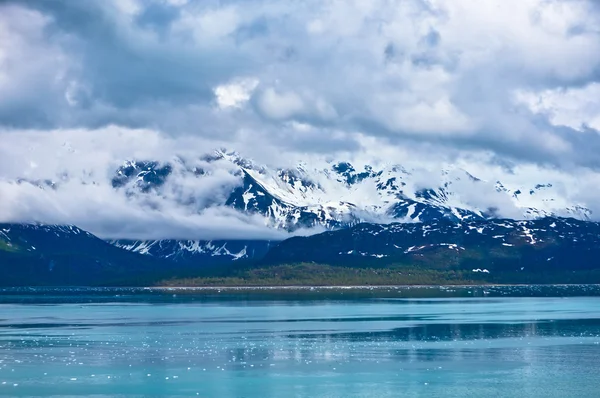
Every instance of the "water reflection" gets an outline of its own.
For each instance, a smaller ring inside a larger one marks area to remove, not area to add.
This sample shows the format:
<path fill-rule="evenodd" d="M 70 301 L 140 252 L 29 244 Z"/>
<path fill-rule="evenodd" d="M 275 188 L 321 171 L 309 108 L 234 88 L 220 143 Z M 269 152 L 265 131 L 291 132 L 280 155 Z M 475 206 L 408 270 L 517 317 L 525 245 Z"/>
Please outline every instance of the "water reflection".
<path fill-rule="evenodd" d="M 526 338 L 559 336 L 560 337 L 600 337 L 600 319 L 582 319 L 575 323 L 571 320 L 554 320 L 538 322 L 508 323 L 480 323 L 458 324 L 442 324 L 428 323 L 420 325 L 396 328 L 392 330 L 361 332 L 333 333 L 324 334 L 306 333 L 291 334 L 286 337 L 290 338 L 319 339 L 332 339 L 356 341 L 363 341 L 367 340 L 376 341 L 382 340 L 424 342 L 468 340 L 483 340 L 505 338 Z"/>
<path fill-rule="evenodd" d="M 577 397 L 595 396 L 600 386 L 595 370 L 600 349 L 600 297 L 548 298 L 472 298 L 401 300 L 381 297 L 364 300 L 251 300 L 168 301 L 167 296 L 151 304 L 113 303 L 74 303 L 71 297 L 63 304 L 55 298 L 53 304 L 21 304 L 13 295 L 13 303 L 0 305 L 0 395 L 23 396 L 196 396 L 234 397 L 321 396 L 339 397 L 358 396 L 436 396 L 443 397 L 486 396 Z"/>

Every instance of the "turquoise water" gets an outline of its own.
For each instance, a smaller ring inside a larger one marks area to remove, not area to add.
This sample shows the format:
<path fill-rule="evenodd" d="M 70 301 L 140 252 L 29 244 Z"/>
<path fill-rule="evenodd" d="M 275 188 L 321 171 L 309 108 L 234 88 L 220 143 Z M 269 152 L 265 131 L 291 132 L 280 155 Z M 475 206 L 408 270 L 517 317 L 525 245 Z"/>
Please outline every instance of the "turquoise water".
<path fill-rule="evenodd" d="M 544 288 L 534 287 L 386 289 L 224 290 L 67 289 L 0 289 L 0 396 L 37 397 L 288 397 L 600 397 L 600 291 L 596 286 Z"/>

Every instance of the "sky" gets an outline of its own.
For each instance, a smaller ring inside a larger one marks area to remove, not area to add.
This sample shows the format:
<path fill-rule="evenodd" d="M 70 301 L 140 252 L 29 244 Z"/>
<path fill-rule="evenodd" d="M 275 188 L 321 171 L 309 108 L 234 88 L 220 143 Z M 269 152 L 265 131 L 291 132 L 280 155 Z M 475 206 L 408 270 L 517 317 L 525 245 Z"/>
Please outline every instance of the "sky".
<path fill-rule="evenodd" d="M 70 191 L 75 204 L 61 198 L 40 199 L 37 194 L 9 182 L 16 177 L 55 178 L 68 172 L 108 173 L 125 160 L 141 156 L 167 160 L 176 155 L 206 153 L 215 148 L 227 147 L 266 164 L 284 164 L 303 160 L 339 158 L 361 161 L 420 162 L 434 168 L 447 163 L 471 164 L 493 181 L 499 173 L 514 174 L 514 170 L 529 170 L 524 179 L 560 178 L 573 201 L 590 206 L 600 198 L 599 188 L 582 189 L 600 178 L 600 3 L 593 0 L 277 0 L 88 0 L 0 0 L 0 199 L 9 204 L 0 211 L 0 219 L 13 220 L 35 212 L 41 220 L 82 222 L 104 235 L 111 235 L 108 217 L 89 216 L 95 208 L 88 204 L 75 217 L 76 202 L 111 201 L 110 193 Z M 175 215 L 167 212 L 165 224 L 182 225 Z M 241 234 L 251 222 L 240 220 Z M 152 217 L 144 215 L 139 228 Z"/>

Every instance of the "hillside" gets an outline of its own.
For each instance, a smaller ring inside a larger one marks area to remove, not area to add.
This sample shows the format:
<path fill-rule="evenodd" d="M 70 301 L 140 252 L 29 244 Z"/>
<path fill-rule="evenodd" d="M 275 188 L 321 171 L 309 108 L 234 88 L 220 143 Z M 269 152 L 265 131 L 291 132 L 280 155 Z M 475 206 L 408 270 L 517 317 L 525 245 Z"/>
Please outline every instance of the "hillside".
<path fill-rule="evenodd" d="M 537 220 L 517 221 L 504 219 L 490 220 L 473 220 L 454 223 L 446 220 L 434 221 L 430 223 L 361 224 L 344 230 L 332 231 L 307 237 L 295 237 L 287 240 L 270 250 L 265 259 L 267 263 L 288 263 L 313 262 L 337 265 L 377 265 L 400 264 L 425 267 L 431 269 L 484 269 L 490 272 L 519 272 L 529 270 L 548 272 L 563 269 L 575 270 L 600 268 L 600 224 L 572 219 L 554 218 L 545 218 Z"/>
<path fill-rule="evenodd" d="M 168 263 L 120 249 L 74 226 L 65 226 L 30 224 L 6 224 L 0 224 L 0 286 L 47 285 L 51 286 L 84 285 L 110 285 L 133 284 L 141 285 L 152 282 L 156 277 L 175 274 Z"/>
<path fill-rule="evenodd" d="M 52 285 L 85 285 L 94 286 L 176 284 L 202 285 L 209 284 L 255 285 L 270 284 L 318 284 L 489 283 L 600 283 L 600 224 L 572 219 L 545 218 L 530 221 L 498 220 L 471 220 L 458 223 L 442 220 L 425 223 L 360 224 L 352 227 L 305 237 L 293 237 L 278 243 L 266 241 L 228 241 L 193 243 L 182 247 L 181 241 L 165 241 L 155 246 L 147 246 L 142 242 L 132 242 L 131 246 L 120 248 L 76 227 L 29 224 L 0 224 L 0 286 Z M 177 251 L 190 252 L 190 257 L 176 258 L 167 255 L 175 251 L 173 245 L 178 245 Z"/>

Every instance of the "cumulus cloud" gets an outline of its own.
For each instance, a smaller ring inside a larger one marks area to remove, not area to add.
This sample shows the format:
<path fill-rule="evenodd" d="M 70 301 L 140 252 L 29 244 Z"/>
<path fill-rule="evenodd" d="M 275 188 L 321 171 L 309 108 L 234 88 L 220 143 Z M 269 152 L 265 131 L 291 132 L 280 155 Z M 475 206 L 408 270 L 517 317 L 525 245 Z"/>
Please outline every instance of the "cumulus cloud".
<path fill-rule="evenodd" d="M 6 133 L 2 136 L 8 139 L 0 142 L 0 168 L 4 171 L 0 183 L 0 220 L 74 224 L 106 238 L 131 238 L 140 239 L 163 238 L 208 239 L 281 239 L 285 234 L 267 227 L 265 218 L 241 213 L 225 206 L 215 204 L 224 203 L 231 191 L 241 183 L 241 176 L 233 174 L 234 165 L 224 161 L 212 163 L 202 160 L 201 155 L 214 153 L 209 148 L 202 154 L 203 140 L 179 141 L 149 130 L 131 130 L 111 127 L 93 132 L 80 130 Z M 134 189 L 131 193 L 125 189 L 114 189 L 111 183 L 119 167 L 128 159 L 149 159 L 172 164 L 173 170 L 166 184 L 158 189 L 157 194 L 143 195 Z M 207 174 L 197 179 L 188 169 L 203 169 Z M 190 160 L 182 164 L 183 158 Z"/>
<path fill-rule="evenodd" d="M 519 91 L 515 93 L 515 100 L 529 107 L 533 113 L 545 115 L 554 126 L 566 126 L 580 132 L 590 128 L 600 132 L 600 83 L 594 82 L 581 87 L 548 89 L 539 92 L 525 91 Z"/>
<path fill-rule="evenodd" d="M 75 224 L 104 238 L 282 239 L 288 235 L 269 228 L 266 218 L 241 213 L 223 205 L 234 188 L 240 186 L 242 177 L 236 165 L 226 160 L 208 160 L 204 157 L 224 142 L 194 137 L 174 137 L 148 129 L 131 129 L 112 126 L 95 130 L 68 130 L 3 132 L 0 144 L 0 202 L 0 221 L 38 221 L 48 223 Z M 441 187 L 449 183 L 452 194 L 448 199 L 450 205 L 494 211 L 497 216 L 521 218 L 524 208 L 531 207 L 568 216 L 574 214 L 564 210 L 577 205 L 591 209 L 594 220 L 600 212 L 597 199 L 600 195 L 600 173 L 581 167 L 567 171 L 528 163 L 501 163 L 492 152 L 471 151 L 441 154 L 432 157 L 429 146 L 405 148 L 388 147 L 379 139 L 357 140 L 359 148 L 343 148 L 334 155 L 296 150 L 291 147 L 278 156 L 271 155 L 277 148 L 267 148 L 254 142 L 251 136 L 240 136 L 240 141 L 249 154 L 272 167 L 295 167 L 300 163 L 323 191 L 314 193 L 307 205 L 334 203 L 342 201 L 358 204 L 364 211 L 363 217 L 379 222 L 390 221 L 368 212 L 371 207 L 385 208 L 390 204 L 377 194 L 376 181 L 368 179 L 349 190 L 331 175 L 332 161 L 349 160 L 359 172 L 369 166 L 377 170 L 400 164 L 412 175 L 405 180 L 404 192 L 409 196 L 422 189 Z M 134 181 L 116 190 L 111 182 L 123 160 L 152 160 L 171 165 L 172 169 L 166 183 L 149 194 L 141 194 Z M 309 126 L 299 124 L 288 127 L 310 135 Z M 551 189 L 536 189 L 535 195 L 528 192 L 538 185 L 551 185 Z M 509 193 L 495 191 L 498 180 Z M 515 200 L 511 195 L 518 191 L 524 193 Z M 482 180 L 475 183 L 467 172 Z M 294 231 L 298 234 L 315 233 L 311 231 Z"/>
<path fill-rule="evenodd" d="M 286 233 L 266 227 L 264 218 L 241 213 L 230 208 L 222 206 L 209 207 L 197 212 L 192 212 L 184 206 L 178 206 L 176 202 L 167 198 L 153 197 L 153 206 L 148 206 L 143 197 L 132 199 L 118 193 L 109 185 L 103 184 L 82 186 L 77 182 L 65 182 L 56 190 L 42 190 L 33 185 L 24 183 L 18 185 L 10 182 L 0 181 L 3 202 L 0 217 L 4 222 L 40 222 L 59 224 L 74 224 L 103 238 L 112 239 L 255 239 L 281 240 L 287 237 Z"/>
<path fill-rule="evenodd" d="M 142 156 L 158 160 L 189 150 L 229 147 L 265 163 L 283 164 L 313 156 L 360 158 L 374 151 L 382 161 L 401 162 L 403 154 L 422 154 L 426 160 L 437 159 L 459 163 L 477 154 L 491 154 L 488 162 L 538 170 L 558 169 L 563 174 L 593 177 L 600 166 L 600 105 L 597 100 L 600 74 L 600 10 L 594 0 L 523 0 L 518 2 L 461 0 L 345 1 L 330 0 L 280 1 L 120 0 L 75 2 L 66 0 L 5 0 L 0 5 L 0 141 L 0 177 L 33 177 L 61 167 L 65 173 L 106 173 L 116 162 Z M 37 149 L 45 134 L 59 139 L 61 146 L 41 155 Z M 108 143 L 94 156 L 89 155 L 97 147 L 82 141 Z M 580 190 L 569 183 L 570 195 L 580 196 Z M 76 153 L 67 155 L 70 144 Z M 60 162 L 70 158 L 68 168 Z M 198 188 L 189 186 L 186 195 Z"/>
<path fill-rule="evenodd" d="M 512 4 L 501 0 L 479 1 L 352 1 L 256 2 L 146 1 L 69 2 L 62 0 L 4 1 L 0 21 L 0 32 L 5 39 L 0 47 L 0 85 L 4 90 L 0 107 L 0 121 L 3 125 L 24 128 L 95 128 L 111 124 L 155 129 L 175 135 L 227 136 L 235 145 L 238 129 L 277 130 L 284 123 L 295 121 L 337 130 L 387 138 L 393 145 L 410 145 L 417 140 L 445 146 L 483 149 L 526 161 L 554 162 L 558 150 L 567 161 L 596 167 L 586 144 L 600 145 L 596 134 L 582 140 L 573 138 L 572 123 L 556 129 L 557 114 L 569 104 L 548 99 L 557 109 L 544 113 L 516 101 L 514 92 L 541 93 L 576 90 L 583 85 L 594 85 L 600 64 L 599 13 L 592 0 L 557 1 L 527 0 Z M 254 103 L 240 114 L 215 115 L 214 106 L 239 109 L 248 102 Z M 288 145 L 286 135 L 266 134 L 260 138 Z M 593 119 L 586 126 L 595 129 Z"/>
<path fill-rule="evenodd" d="M 214 92 L 218 106 L 222 109 L 229 108 L 241 108 L 251 97 L 252 92 L 255 90 L 259 83 L 259 81 L 255 79 L 238 79 L 236 81 L 217 86 L 214 90 Z"/>
<path fill-rule="evenodd" d="M 262 94 L 259 101 L 259 106 L 262 112 L 267 116 L 274 119 L 288 119 L 293 116 L 303 112 L 305 107 L 303 100 L 295 93 L 291 91 L 285 92 L 278 92 L 271 88 L 267 88 Z"/>

